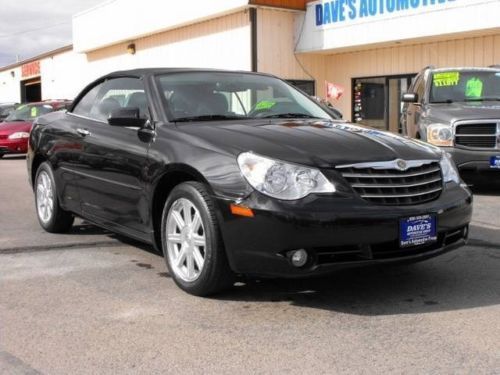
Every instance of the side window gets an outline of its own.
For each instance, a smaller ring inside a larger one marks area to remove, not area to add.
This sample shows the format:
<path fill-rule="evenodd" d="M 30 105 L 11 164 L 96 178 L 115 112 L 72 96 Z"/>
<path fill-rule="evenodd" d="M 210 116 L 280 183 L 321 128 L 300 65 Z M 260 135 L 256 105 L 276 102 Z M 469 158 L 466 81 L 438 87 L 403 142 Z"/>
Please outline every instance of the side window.
<path fill-rule="evenodd" d="M 148 105 L 143 83 L 140 79 L 134 78 L 114 78 L 101 83 L 92 88 L 78 103 L 72 113 L 91 118 L 105 123 L 113 111 L 120 108 L 138 108 L 140 112 L 140 117 L 149 117 Z"/>
<path fill-rule="evenodd" d="M 140 79 L 134 78 L 115 78 L 105 82 L 99 91 L 90 111 L 90 117 L 105 122 L 114 110 L 121 108 L 138 108 L 141 117 L 149 117 L 148 104 L 143 83 Z"/>
<path fill-rule="evenodd" d="M 92 88 L 91 90 L 86 93 L 83 97 L 77 104 L 73 110 L 74 114 L 87 117 L 91 117 L 90 114 L 92 107 L 93 106 L 97 96 L 104 83 L 100 83 Z"/>

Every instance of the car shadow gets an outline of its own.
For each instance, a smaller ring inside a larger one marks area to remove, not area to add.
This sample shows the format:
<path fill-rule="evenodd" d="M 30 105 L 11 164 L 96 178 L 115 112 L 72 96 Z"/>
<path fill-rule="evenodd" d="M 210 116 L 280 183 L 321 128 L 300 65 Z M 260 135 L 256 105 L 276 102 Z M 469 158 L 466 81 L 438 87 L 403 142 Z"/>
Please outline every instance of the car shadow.
<path fill-rule="evenodd" d="M 500 256 L 490 249 L 458 250 L 458 254 L 448 254 L 445 259 L 438 259 L 412 265 L 359 268 L 339 271 L 327 277 L 308 279 L 289 280 L 283 279 L 252 279 L 237 283 L 235 287 L 217 298 L 226 301 L 284 303 L 290 305 L 324 310 L 341 313 L 368 316 L 425 313 L 467 309 L 500 304 L 499 281 L 498 270 L 500 266 Z M 483 254 L 472 256 L 471 252 L 478 252 Z M 475 262 L 470 268 L 466 266 Z M 455 266 L 461 262 L 460 268 Z"/>
<path fill-rule="evenodd" d="M 94 225 L 85 221 L 82 221 L 82 222 L 74 224 L 71 229 L 67 234 L 74 235 L 107 235 L 112 238 L 113 234 L 113 233 L 107 230 Z"/>
<path fill-rule="evenodd" d="M 275 303 L 279 312 L 284 305 L 316 309 L 340 313 L 364 316 L 377 316 L 439 312 L 469 309 L 500 304 L 500 277 L 498 271 L 500 267 L 500 248 L 477 243 L 433 259 L 410 265 L 392 265 L 346 269 L 338 271 L 326 277 L 320 277 L 300 279 L 276 279 L 249 277 L 238 277 L 234 286 L 223 292 L 210 298 L 222 302 L 238 302 L 247 307 L 252 303 Z M 115 236 L 123 244 L 133 246 L 156 256 L 163 258 L 153 247 L 121 236 Z M 158 275 L 169 278 L 166 266 Z M 157 268 L 151 271 L 158 272 Z"/>
<path fill-rule="evenodd" d="M 222 302 L 226 301 L 239 302 L 246 306 L 250 303 L 275 303 L 281 310 L 283 304 L 291 306 L 310 308 L 340 313 L 364 316 L 377 316 L 439 312 L 468 309 L 500 304 L 500 277 L 498 271 L 500 267 L 500 245 L 481 240 L 482 234 L 470 240 L 470 245 L 445 255 L 416 264 L 367 267 L 340 270 L 326 277 L 299 279 L 275 279 L 239 277 L 234 286 L 226 291 L 211 298 Z M 84 224 L 80 230 L 89 233 L 107 234 L 125 245 L 132 246 L 161 258 L 163 257 L 151 246 L 126 237 L 101 230 L 89 224 Z M 493 231 L 485 229 L 484 238 L 491 238 Z M 158 275 L 170 277 L 165 267 Z M 155 272 L 159 271 L 151 267 L 147 267 Z M 139 262 L 137 266 L 146 266 Z"/>

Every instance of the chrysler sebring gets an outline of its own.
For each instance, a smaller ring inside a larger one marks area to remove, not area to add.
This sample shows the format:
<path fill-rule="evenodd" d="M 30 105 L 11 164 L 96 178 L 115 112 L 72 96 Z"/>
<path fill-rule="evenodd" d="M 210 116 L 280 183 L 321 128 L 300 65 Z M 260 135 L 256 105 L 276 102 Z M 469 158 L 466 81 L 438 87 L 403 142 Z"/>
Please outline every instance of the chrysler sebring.
<path fill-rule="evenodd" d="M 210 295 L 232 284 L 236 275 L 254 275 L 272 277 L 300 277 L 321 274 L 343 267 L 423 260 L 457 248 L 466 242 L 472 209 L 472 195 L 460 179 L 451 157 L 432 145 L 334 119 L 308 96 L 276 77 L 253 73 L 180 69 L 143 69 L 110 73 L 88 85 L 76 99 L 68 112 L 55 112 L 38 118 L 30 135 L 28 157 L 29 176 L 34 189 L 37 216 L 41 226 L 49 232 L 68 232 L 76 215 L 110 230 L 151 244 L 163 252 L 169 272 L 180 288 L 194 295 Z"/>

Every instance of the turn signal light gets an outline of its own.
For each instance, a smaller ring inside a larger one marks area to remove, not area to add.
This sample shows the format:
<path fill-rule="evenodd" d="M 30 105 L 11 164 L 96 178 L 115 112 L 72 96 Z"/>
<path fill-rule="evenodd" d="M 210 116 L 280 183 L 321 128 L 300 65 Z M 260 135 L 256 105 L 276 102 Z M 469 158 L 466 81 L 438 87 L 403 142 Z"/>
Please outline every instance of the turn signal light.
<path fill-rule="evenodd" d="M 254 213 L 253 212 L 250 208 L 243 206 L 242 206 L 235 204 L 231 204 L 230 207 L 231 213 L 235 215 L 247 217 L 254 217 Z"/>

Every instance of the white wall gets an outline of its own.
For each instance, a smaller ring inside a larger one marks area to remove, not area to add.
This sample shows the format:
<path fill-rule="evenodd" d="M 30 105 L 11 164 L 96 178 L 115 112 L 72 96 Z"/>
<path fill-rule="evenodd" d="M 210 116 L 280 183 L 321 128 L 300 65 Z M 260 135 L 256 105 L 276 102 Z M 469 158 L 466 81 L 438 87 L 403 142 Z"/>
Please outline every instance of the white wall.
<path fill-rule="evenodd" d="M 68 51 L 49 57 L 45 58 L 40 61 L 40 65 L 42 82 L 42 100 L 53 99 L 68 99 L 72 100 L 81 90 L 85 85 L 89 83 L 89 79 L 92 75 L 87 65 L 87 57 L 83 54 L 78 54 L 73 51 Z"/>
<path fill-rule="evenodd" d="M 76 52 L 85 52 L 93 50 L 158 32 L 180 27 L 188 24 L 205 20 L 240 10 L 248 6 L 248 0 L 191 0 L 187 2 L 175 4 L 174 0 L 109 0 L 93 8 L 73 16 L 73 44 Z"/>
<path fill-rule="evenodd" d="M 390 42 L 393 44 L 398 41 L 413 40 L 437 36 L 441 38 L 448 35 L 474 32 L 484 30 L 500 30 L 500 0 L 474 0 L 436 1 L 432 4 L 413 9 L 402 10 L 365 17 L 359 17 L 359 7 L 364 0 L 352 0 L 356 7 L 358 15 L 352 19 L 349 16 L 349 7 L 345 4 L 344 21 L 339 21 L 320 26 L 316 26 L 316 6 L 321 3 L 325 5 L 326 1 L 316 1 L 308 4 L 303 31 L 296 51 L 301 52 L 324 51 L 334 52 L 338 50 L 347 49 L 353 50 Z M 375 1 L 376 5 L 384 2 Z"/>
<path fill-rule="evenodd" d="M 134 40 L 136 47 L 136 55 L 131 55 L 126 52 L 128 42 L 115 45 L 87 53 L 89 75 L 96 77 L 117 70 L 151 67 L 178 67 L 215 68 L 235 70 L 251 70 L 251 32 L 248 12 L 244 11 L 232 14 L 169 31 Z"/>
<path fill-rule="evenodd" d="M 0 72 L 0 103 L 5 102 L 20 102 L 21 100 L 20 86 L 21 68 L 19 67 L 6 70 Z M 14 76 L 12 76 L 11 72 L 14 72 Z"/>

